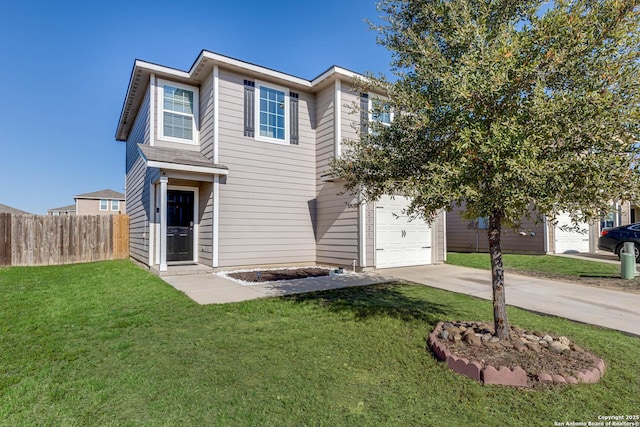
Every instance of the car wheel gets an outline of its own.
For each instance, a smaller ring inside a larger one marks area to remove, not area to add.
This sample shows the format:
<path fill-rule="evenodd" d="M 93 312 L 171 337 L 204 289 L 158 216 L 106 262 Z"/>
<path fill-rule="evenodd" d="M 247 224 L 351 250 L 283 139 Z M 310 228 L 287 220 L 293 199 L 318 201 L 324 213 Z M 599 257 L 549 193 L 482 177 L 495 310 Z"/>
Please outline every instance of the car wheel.
<path fill-rule="evenodd" d="M 634 243 L 634 253 L 636 262 L 640 262 L 640 247 L 639 245 Z M 623 244 L 619 246 L 618 253 L 618 257 L 621 258 L 621 254 L 624 253 L 625 253 L 624 248 L 624 244 Z"/>

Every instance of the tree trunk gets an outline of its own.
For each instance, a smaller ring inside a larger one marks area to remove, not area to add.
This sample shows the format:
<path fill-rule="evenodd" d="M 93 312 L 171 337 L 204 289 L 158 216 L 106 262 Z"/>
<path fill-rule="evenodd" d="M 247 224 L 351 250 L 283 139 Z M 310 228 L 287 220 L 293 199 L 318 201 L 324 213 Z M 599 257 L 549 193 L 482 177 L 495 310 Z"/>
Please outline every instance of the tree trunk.
<path fill-rule="evenodd" d="M 501 244 L 501 221 L 502 217 L 499 212 L 493 212 L 489 219 L 488 237 L 489 241 L 489 247 L 491 260 L 492 276 L 493 304 L 495 333 L 498 338 L 506 340 L 510 340 L 510 330 L 507 316 L 506 307 L 504 277 L 504 273 Z"/>

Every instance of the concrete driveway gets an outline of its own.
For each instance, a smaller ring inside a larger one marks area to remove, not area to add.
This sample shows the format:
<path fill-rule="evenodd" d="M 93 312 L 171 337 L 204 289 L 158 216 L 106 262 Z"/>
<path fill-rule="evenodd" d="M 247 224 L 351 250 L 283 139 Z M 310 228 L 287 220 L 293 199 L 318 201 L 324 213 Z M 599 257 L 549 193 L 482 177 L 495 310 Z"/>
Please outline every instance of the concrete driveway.
<path fill-rule="evenodd" d="M 505 276 L 507 304 L 538 312 L 557 316 L 585 323 L 602 326 L 640 336 L 640 294 L 624 292 L 506 273 Z M 446 264 L 408 267 L 378 270 L 378 274 L 477 297 L 492 301 L 491 271 L 459 267 Z"/>

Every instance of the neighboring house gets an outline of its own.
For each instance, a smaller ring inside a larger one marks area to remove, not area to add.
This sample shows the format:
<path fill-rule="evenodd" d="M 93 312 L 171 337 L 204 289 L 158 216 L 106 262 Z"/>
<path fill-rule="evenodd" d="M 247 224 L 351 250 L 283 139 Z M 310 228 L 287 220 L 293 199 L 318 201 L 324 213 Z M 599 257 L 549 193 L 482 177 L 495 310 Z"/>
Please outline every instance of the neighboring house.
<path fill-rule="evenodd" d="M 29 215 L 30 213 L 12 207 L 7 205 L 1 204 L 0 205 L 0 213 L 19 214 L 25 214 Z"/>
<path fill-rule="evenodd" d="M 202 51 L 189 71 L 183 71 L 142 61 L 135 61 L 116 134 L 117 141 L 126 141 L 126 183 L 127 213 L 130 218 L 130 253 L 133 258 L 155 270 L 164 271 L 172 264 L 199 263 L 215 268 L 245 266 L 319 263 L 355 267 L 359 269 L 438 263 L 445 259 L 444 214 L 429 226 L 418 220 L 412 221 L 399 214 L 407 202 L 402 198 L 383 197 L 380 202 L 354 207 L 348 204 L 357 200 L 351 195 L 338 195 L 344 186 L 329 176 L 329 162 L 341 153 L 343 141 L 358 138 L 356 131 L 362 115 L 349 106 L 369 105 L 369 96 L 352 91 L 354 79 L 362 76 L 335 65 L 311 81 L 210 52 Z"/>
<path fill-rule="evenodd" d="M 51 209 L 47 211 L 47 215 L 105 215 L 124 214 L 126 207 L 125 194 L 113 190 L 108 189 L 74 196 L 75 204 L 58 208 Z"/>
<path fill-rule="evenodd" d="M 123 214 L 126 210 L 125 194 L 112 190 L 108 189 L 89 193 L 74 196 L 75 202 L 75 211 L 77 215 L 106 215 Z"/>
<path fill-rule="evenodd" d="M 504 253 L 537 254 L 568 253 L 593 253 L 598 251 L 597 246 L 598 237 L 604 228 L 610 228 L 635 222 L 636 207 L 630 204 L 613 203 L 609 214 L 596 223 L 581 223 L 578 230 L 566 228 L 572 226 L 571 220 L 567 214 L 559 214 L 556 219 L 556 224 L 552 223 L 546 216 L 537 224 L 530 220 L 524 219 L 520 230 L 516 232 L 506 228 L 502 230 L 501 239 L 501 245 Z M 487 222 L 481 218 L 474 221 L 463 220 L 460 215 L 461 211 L 459 207 L 447 213 L 446 237 L 447 241 L 447 250 L 457 252 L 489 252 L 486 226 Z"/>
<path fill-rule="evenodd" d="M 76 205 L 74 204 L 72 205 L 65 206 L 63 207 L 55 208 L 47 210 L 47 214 L 50 216 L 69 215 L 76 215 Z"/>

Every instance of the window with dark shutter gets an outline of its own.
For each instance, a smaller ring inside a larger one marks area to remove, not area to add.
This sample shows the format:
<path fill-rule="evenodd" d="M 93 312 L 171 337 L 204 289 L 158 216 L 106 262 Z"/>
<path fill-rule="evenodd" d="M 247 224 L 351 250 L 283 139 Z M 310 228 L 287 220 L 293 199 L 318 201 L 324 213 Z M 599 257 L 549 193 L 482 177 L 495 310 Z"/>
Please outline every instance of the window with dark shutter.
<path fill-rule="evenodd" d="M 369 97 L 367 93 L 362 93 L 360 97 L 360 129 L 361 135 L 365 135 L 368 133 L 369 125 Z"/>
<path fill-rule="evenodd" d="M 296 93 L 290 92 L 289 96 L 290 100 L 290 145 L 299 145 L 299 102 L 299 95 Z"/>
<path fill-rule="evenodd" d="M 251 137 L 255 137 L 255 112 L 254 108 L 255 98 L 255 82 L 247 80 L 244 80 L 244 136 Z"/>

